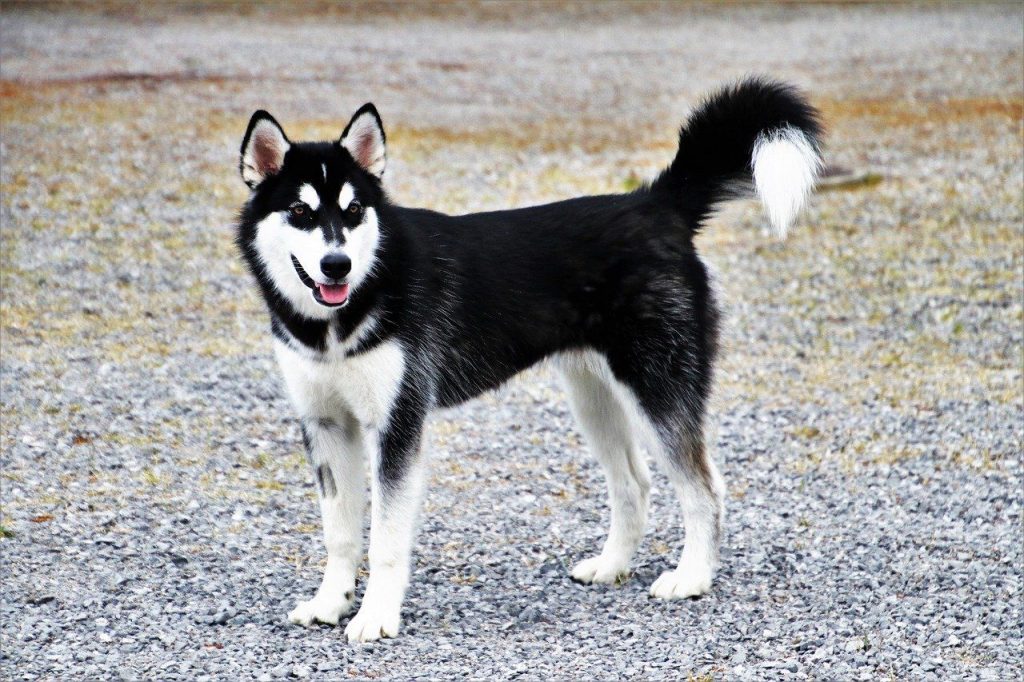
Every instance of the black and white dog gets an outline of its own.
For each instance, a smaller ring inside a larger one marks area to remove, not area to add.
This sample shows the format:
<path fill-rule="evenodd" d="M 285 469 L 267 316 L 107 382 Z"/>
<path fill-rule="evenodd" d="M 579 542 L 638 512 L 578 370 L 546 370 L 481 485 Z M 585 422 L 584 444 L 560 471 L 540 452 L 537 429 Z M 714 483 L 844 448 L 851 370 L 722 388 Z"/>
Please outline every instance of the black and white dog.
<path fill-rule="evenodd" d="M 678 600 L 710 590 L 722 525 L 723 481 L 705 449 L 702 427 L 712 380 L 719 316 L 705 267 L 695 251 L 694 238 L 718 203 L 756 188 L 777 231 L 783 235 L 814 184 L 819 165 L 820 128 L 815 110 L 789 86 L 752 78 L 716 93 L 694 112 L 681 132 L 677 157 L 652 183 L 627 194 L 578 198 L 540 206 L 454 217 L 392 204 L 381 185 L 386 163 L 385 132 L 372 104 L 359 108 L 337 142 L 291 142 L 275 119 L 262 110 L 253 115 L 241 146 L 240 171 L 252 192 L 240 215 L 237 240 L 269 309 L 276 353 L 290 397 L 301 417 L 305 444 L 318 486 L 328 559 L 322 584 L 313 599 L 299 603 L 288 618 L 298 624 L 335 623 L 353 607 L 357 569 L 361 561 L 366 461 L 371 472 L 370 573 L 361 607 L 345 628 L 350 642 L 397 635 L 426 471 L 419 440 L 430 409 L 456 405 L 492 388 L 547 357 L 561 370 L 579 425 L 606 474 L 611 506 L 610 532 L 599 554 L 574 566 L 571 577 L 586 583 L 612 583 L 626 575 L 645 528 L 650 481 L 641 448 L 648 449 L 674 484 L 683 512 L 686 539 L 677 568 L 663 573 L 649 590 L 654 597 Z"/>

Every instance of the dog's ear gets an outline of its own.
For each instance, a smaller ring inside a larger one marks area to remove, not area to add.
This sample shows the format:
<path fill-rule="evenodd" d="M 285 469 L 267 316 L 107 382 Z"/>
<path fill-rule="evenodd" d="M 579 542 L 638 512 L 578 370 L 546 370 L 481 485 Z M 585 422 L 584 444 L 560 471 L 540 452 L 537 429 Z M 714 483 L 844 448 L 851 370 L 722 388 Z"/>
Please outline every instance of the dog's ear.
<path fill-rule="evenodd" d="M 380 116 L 372 103 L 366 103 L 356 112 L 342 134 L 339 143 L 363 169 L 375 177 L 380 178 L 385 170 L 386 162 L 386 140 Z"/>
<path fill-rule="evenodd" d="M 251 118 L 241 146 L 240 155 L 240 171 L 243 179 L 250 188 L 254 188 L 264 180 L 280 171 L 286 153 L 291 146 L 282 128 L 270 114 L 260 109 Z"/>

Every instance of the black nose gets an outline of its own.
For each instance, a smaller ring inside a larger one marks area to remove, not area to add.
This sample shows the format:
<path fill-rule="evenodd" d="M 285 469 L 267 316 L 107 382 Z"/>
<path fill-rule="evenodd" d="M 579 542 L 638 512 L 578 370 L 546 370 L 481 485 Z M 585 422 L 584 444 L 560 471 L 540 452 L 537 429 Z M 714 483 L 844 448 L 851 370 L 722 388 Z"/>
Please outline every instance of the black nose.
<path fill-rule="evenodd" d="M 351 261 L 348 256 L 342 253 L 333 253 L 323 257 L 320 263 L 320 269 L 326 277 L 333 279 L 342 279 L 351 271 Z"/>

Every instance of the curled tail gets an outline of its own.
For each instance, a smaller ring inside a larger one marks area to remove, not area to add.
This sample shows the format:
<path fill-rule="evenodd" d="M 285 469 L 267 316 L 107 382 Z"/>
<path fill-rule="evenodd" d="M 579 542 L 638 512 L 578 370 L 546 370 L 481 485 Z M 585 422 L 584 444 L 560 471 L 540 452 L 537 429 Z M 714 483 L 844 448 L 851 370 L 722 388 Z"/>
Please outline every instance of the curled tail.
<path fill-rule="evenodd" d="M 710 97 L 694 112 L 681 130 L 677 156 L 651 185 L 651 192 L 662 194 L 679 207 L 695 230 L 699 229 L 720 202 L 750 193 L 751 182 L 761 200 L 778 235 L 783 237 L 812 189 L 821 164 L 819 153 L 821 130 L 817 111 L 791 86 L 759 78 L 752 78 L 721 90 Z"/>

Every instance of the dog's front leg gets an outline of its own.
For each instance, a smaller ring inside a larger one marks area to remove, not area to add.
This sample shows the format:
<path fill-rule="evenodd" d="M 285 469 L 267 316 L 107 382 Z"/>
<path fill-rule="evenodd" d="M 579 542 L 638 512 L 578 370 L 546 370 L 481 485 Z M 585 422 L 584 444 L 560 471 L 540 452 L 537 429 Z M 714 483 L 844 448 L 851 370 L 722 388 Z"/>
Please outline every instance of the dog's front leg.
<path fill-rule="evenodd" d="M 353 607 L 356 572 L 362 557 L 362 524 L 365 499 L 365 479 L 364 470 L 366 455 L 361 427 L 352 415 L 344 414 L 336 418 L 306 417 L 301 424 L 309 460 L 314 470 L 322 516 L 324 540 L 327 552 L 327 560 L 322 582 L 315 596 L 310 600 L 301 602 L 288 615 L 290 622 L 307 626 L 316 621 L 335 625 Z"/>
<path fill-rule="evenodd" d="M 369 553 L 370 574 L 360 609 L 345 628 L 349 642 L 364 642 L 396 636 L 399 628 L 401 605 L 409 582 L 411 553 L 424 483 L 426 464 L 419 448 L 425 413 L 424 403 L 403 387 L 402 395 L 384 427 L 379 433 L 377 453 L 372 459 L 371 504 L 372 508 Z"/>

